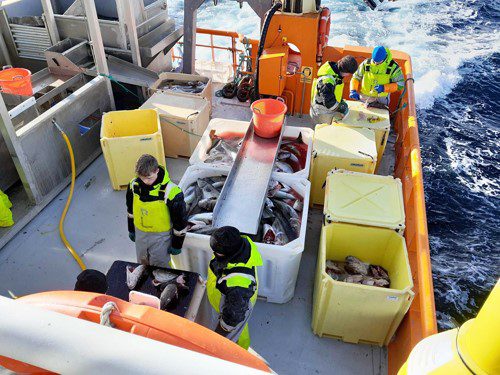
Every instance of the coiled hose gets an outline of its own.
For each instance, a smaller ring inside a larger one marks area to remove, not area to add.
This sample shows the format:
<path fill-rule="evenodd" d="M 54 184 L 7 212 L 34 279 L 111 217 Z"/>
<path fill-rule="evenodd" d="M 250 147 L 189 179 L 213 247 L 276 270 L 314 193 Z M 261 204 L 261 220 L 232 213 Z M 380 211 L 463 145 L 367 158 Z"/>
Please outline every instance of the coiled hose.
<path fill-rule="evenodd" d="M 258 99 L 259 95 L 259 89 L 258 85 L 259 79 L 258 80 L 259 74 L 259 59 L 263 52 L 269 26 L 273 16 L 282 6 L 282 2 L 276 2 L 272 7 L 267 14 L 262 28 L 261 35 L 259 42 L 258 50 L 256 60 L 256 75 L 254 85 L 253 98 L 254 100 Z"/>
<path fill-rule="evenodd" d="M 59 225 L 59 232 L 61 239 L 65 246 L 79 265 L 82 270 L 86 270 L 86 266 L 80 257 L 76 252 L 67 239 L 64 230 L 64 221 L 72 200 L 74 189 L 76 177 L 76 171 L 74 155 L 73 149 L 68 137 L 61 127 L 57 123 L 54 119 L 52 122 L 61 134 L 67 146 L 69 152 L 71 167 L 71 182 L 69 195 L 66 202 L 63 212 L 60 218 Z"/>

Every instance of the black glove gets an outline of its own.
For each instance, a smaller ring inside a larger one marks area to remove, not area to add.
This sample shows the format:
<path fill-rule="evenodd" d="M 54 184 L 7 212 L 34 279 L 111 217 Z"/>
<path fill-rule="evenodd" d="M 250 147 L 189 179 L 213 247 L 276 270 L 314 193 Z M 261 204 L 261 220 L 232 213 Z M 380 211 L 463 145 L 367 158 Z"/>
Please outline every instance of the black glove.
<path fill-rule="evenodd" d="M 135 242 L 135 232 L 129 232 L 128 234 L 131 241 L 134 242 Z"/>
<path fill-rule="evenodd" d="M 215 330 L 215 332 L 224 337 L 228 337 L 227 336 L 230 332 L 225 330 L 221 325 L 220 322 L 219 322 Z"/>

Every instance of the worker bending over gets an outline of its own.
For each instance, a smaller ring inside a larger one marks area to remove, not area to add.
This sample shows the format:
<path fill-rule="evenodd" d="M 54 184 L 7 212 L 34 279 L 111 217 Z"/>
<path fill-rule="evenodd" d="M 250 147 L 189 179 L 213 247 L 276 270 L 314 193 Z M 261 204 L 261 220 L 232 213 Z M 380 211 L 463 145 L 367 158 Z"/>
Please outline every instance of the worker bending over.
<path fill-rule="evenodd" d="M 337 62 L 329 61 L 323 64 L 319 69 L 317 73 L 318 78 L 315 78 L 312 85 L 311 98 L 310 115 L 314 124 L 326 123 L 330 124 L 337 113 L 342 116 L 347 113 L 347 104 L 342 98 L 344 86 L 343 78 L 357 71 L 358 65 L 354 57 L 347 55 Z"/>
<path fill-rule="evenodd" d="M 237 228 L 226 226 L 218 229 L 211 235 L 210 242 L 214 255 L 209 265 L 207 283 L 207 294 L 212 310 L 210 328 L 221 335 L 237 343 L 243 348 L 248 349 L 250 345 L 250 338 L 248 326 L 248 321 L 256 301 L 258 289 L 257 268 L 263 264 L 261 256 L 255 244 L 246 236 L 242 235 Z"/>
<path fill-rule="evenodd" d="M 170 180 L 168 172 L 164 167 L 159 165 L 157 160 L 153 156 L 146 154 L 140 157 L 136 165 L 136 170 L 137 177 L 130 182 L 126 196 L 126 201 L 128 216 L 128 224 L 129 238 L 135 242 L 138 263 L 160 267 L 169 267 L 170 254 L 176 255 L 180 254 L 187 229 L 186 210 L 183 193 L 179 187 Z"/>
<path fill-rule="evenodd" d="M 377 102 L 387 106 L 389 105 L 389 94 L 403 89 L 404 85 L 404 77 L 402 71 L 397 63 L 393 60 L 390 50 L 382 46 L 376 46 L 372 53 L 372 57 L 365 60 L 360 64 L 356 72 L 354 73 L 350 83 L 350 98 L 356 100 L 362 100 L 368 103 Z"/>

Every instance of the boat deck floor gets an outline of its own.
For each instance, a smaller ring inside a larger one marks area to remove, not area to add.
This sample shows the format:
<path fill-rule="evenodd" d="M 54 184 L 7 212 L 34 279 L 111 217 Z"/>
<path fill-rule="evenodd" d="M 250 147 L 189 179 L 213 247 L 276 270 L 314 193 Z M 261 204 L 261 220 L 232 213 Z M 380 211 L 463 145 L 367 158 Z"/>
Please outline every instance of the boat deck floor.
<path fill-rule="evenodd" d="M 273 370 L 280 374 L 387 374 L 387 349 L 373 346 L 347 344 L 334 339 L 320 338 L 313 334 L 311 328 L 313 286 L 322 215 L 321 209 L 313 208 L 309 212 L 305 250 L 302 259 L 294 298 L 286 304 L 275 304 L 258 301 L 250 321 L 250 328 L 253 349 L 266 358 Z M 126 226 L 125 192 L 112 190 L 105 162 L 102 155 L 77 177 L 73 202 L 66 220 L 65 229 L 68 238 L 88 267 L 106 272 L 115 260 L 135 261 L 135 246 L 128 238 Z M 0 294 L 8 297 L 8 290 L 19 296 L 49 290 L 73 289 L 75 281 L 80 269 L 61 242 L 57 225 L 69 191 L 67 187 L 0 251 Z M 248 106 L 225 104 L 224 100 L 216 97 L 212 118 L 219 117 L 249 120 L 251 115 Z M 174 182 L 178 182 L 188 166 L 187 159 L 167 159 L 167 167 Z M 388 175 L 394 163 L 393 147 L 389 143 L 382 170 Z M 309 115 L 302 118 L 295 116 L 288 119 L 288 126 L 310 126 Z"/>

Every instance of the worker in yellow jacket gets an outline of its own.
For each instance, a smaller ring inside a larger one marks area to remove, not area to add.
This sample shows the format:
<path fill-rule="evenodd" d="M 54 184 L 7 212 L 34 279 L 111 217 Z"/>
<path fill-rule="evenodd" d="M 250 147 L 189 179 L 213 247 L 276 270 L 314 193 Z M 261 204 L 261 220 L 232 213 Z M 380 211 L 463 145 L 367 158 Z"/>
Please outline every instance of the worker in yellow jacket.
<path fill-rule="evenodd" d="M 211 236 L 210 243 L 214 255 L 208 267 L 207 294 L 212 310 L 210 328 L 221 335 L 237 343 L 246 350 L 250 347 L 250 339 L 248 322 L 257 298 L 258 288 L 257 268 L 263 264 L 261 256 L 254 242 L 248 237 L 241 234 L 238 229 L 230 226 L 226 226 L 217 229 Z"/>
<path fill-rule="evenodd" d="M 337 113 L 342 118 L 347 112 L 348 108 L 346 102 L 342 99 L 344 86 L 344 78 L 354 73 L 358 67 L 358 64 L 353 56 L 348 55 L 341 58 L 338 62 L 330 61 L 325 62 L 319 69 L 312 85 L 311 96 L 310 115 L 314 124 L 331 123 Z"/>
<path fill-rule="evenodd" d="M 128 226 L 129 238 L 136 244 L 137 262 L 142 264 L 165 268 L 169 266 L 170 255 L 177 255 L 181 253 L 182 247 L 187 229 L 186 207 L 182 190 L 170 180 L 168 172 L 152 155 L 144 154 L 138 160 L 136 166 L 137 177 L 130 182 L 126 196 L 126 201 L 128 217 Z"/>
<path fill-rule="evenodd" d="M 404 85 L 404 77 L 401 69 L 397 63 L 392 59 L 392 55 L 389 49 L 383 46 L 376 46 L 372 53 L 372 57 L 363 61 L 359 66 L 356 72 L 354 73 L 350 83 L 350 93 L 349 97 L 354 100 L 362 100 L 366 102 L 376 102 L 389 106 L 390 94 L 403 89 Z"/>

